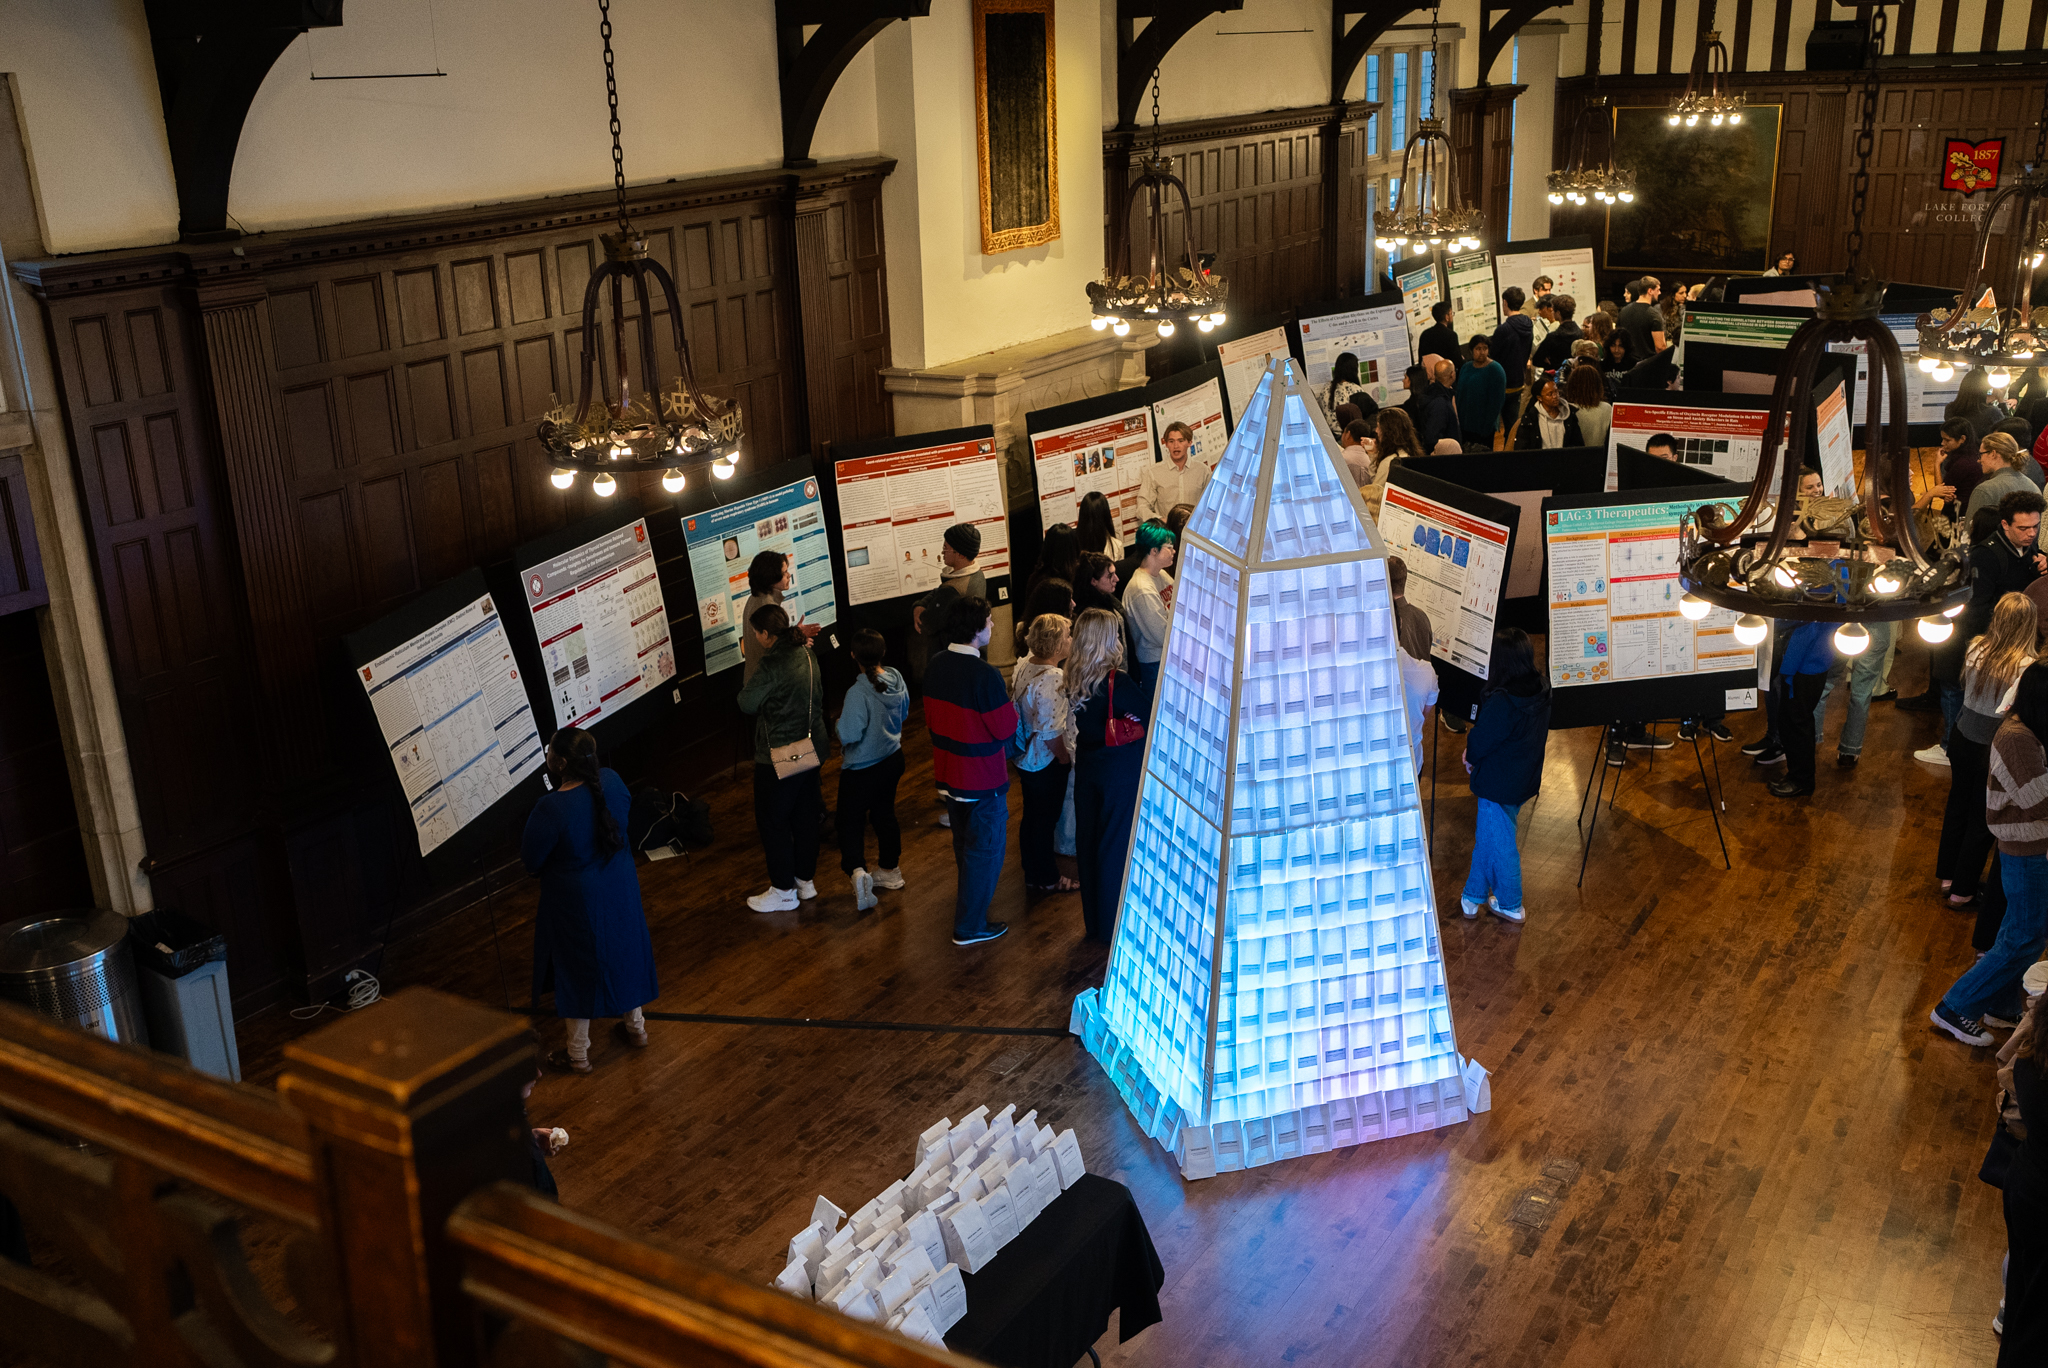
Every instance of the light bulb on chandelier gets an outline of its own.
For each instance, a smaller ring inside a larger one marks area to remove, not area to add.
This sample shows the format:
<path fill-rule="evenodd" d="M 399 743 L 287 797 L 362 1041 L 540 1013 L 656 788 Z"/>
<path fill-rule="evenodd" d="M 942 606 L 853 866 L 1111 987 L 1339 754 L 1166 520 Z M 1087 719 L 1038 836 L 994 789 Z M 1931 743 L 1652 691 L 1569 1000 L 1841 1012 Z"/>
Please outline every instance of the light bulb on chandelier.
<path fill-rule="evenodd" d="M 1939 617 L 1919 619 L 1918 632 L 1922 639 L 1930 644 L 1939 644 L 1948 640 L 1954 630 L 1953 623 Z"/>
<path fill-rule="evenodd" d="M 668 493 L 673 494 L 681 492 L 685 488 L 686 477 L 680 470 L 670 469 L 663 474 L 661 481 L 662 488 Z"/>
<path fill-rule="evenodd" d="M 1768 625 L 1763 618 L 1754 614 L 1746 614 L 1738 619 L 1732 630 L 1734 638 L 1741 644 L 1748 646 L 1754 646 L 1762 642 L 1768 633 Z"/>
<path fill-rule="evenodd" d="M 720 462 L 714 462 L 711 468 L 714 476 L 719 479 L 729 479 L 733 476 L 736 466 L 736 455 Z"/>
<path fill-rule="evenodd" d="M 1833 640 L 1836 649 L 1846 656 L 1854 657 L 1863 653 L 1871 645 L 1871 637 L 1867 629 L 1860 623 L 1851 622 L 1841 625 L 1834 634 Z"/>
<path fill-rule="evenodd" d="M 1680 599 L 1679 608 L 1684 618 L 1693 621 L 1703 620 L 1711 612 L 1712 604 L 1688 592 Z"/>
<path fill-rule="evenodd" d="M 557 489 L 566 490 L 573 486 L 575 479 L 575 471 L 567 468 L 555 468 L 550 477 L 550 482 Z"/>
<path fill-rule="evenodd" d="M 600 497 L 610 498 L 616 491 L 617 483 L 609 473 L 599 473 L 592 482 L 592 492 Z"/>

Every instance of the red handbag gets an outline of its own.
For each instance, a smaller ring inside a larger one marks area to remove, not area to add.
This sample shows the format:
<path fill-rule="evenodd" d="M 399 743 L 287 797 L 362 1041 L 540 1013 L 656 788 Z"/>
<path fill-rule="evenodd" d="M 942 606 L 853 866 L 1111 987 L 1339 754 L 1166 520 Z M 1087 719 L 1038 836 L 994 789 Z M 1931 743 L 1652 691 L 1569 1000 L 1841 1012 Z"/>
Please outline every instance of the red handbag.
<path fill-rule="evenodd" d="M 1120 717 L 1115 710 L 1114 697 L 1114 669 L 1108 677 L 1108 719 L 1105 725 L 1104 744 L 1106 748 L 1122 747 L 1141 741 L 1147 732 L 1144 723 Z"/>

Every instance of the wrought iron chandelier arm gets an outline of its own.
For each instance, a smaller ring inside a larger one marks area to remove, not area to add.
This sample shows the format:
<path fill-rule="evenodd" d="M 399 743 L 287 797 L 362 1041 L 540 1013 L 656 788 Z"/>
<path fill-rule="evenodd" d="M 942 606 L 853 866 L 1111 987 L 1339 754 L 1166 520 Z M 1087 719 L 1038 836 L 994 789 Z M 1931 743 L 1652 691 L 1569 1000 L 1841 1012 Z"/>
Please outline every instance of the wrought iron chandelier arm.
<path fill-rule="evenodd" d="M 1913 516 L 1909 435 L 1906 417 L 1906 390 L 1903 358 L 1895 340 L 1880 319 L 1859 320 L 1855 334 L 1866 342 L 1866 355 L 1876 363 L 1868 367 L 1871 378 L 1870 423 L 1866 431 L 1866 467 L 1878 462 L 1882 442 L 1881 466 L 1888 490 L 1877 490 L 1877 479 L 1868 481 L 1873 497 L 1887 492 L 1890 497 L 1889 541 L 1919 569 L 1930 569 L 1936 561 L 1922 542 Z M 1877 418 L 1889 395 L 1890 421 L 1880 430 Z M 1881 375 L 1884 391 L 1881 395 L 1876 379 Z"/>

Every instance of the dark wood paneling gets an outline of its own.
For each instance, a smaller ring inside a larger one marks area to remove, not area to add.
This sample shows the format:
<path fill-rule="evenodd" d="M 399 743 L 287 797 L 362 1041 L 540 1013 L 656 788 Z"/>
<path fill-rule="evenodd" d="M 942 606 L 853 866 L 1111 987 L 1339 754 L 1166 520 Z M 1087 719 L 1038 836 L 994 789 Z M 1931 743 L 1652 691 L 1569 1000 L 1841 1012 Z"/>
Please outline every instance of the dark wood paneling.
<path fill-rule="evenodd" d="M 1988 197 L 1969 199 L 1939 191 L 1940 159 L 1945 139 L 2007 136 L 2006 184 L 2019 172 L 2015 140 L 2028 144 L 2043 92 L 2039 71 L 1996 67 L 1887 71 L 1880 87 L 1865 225 L 1865 262 L 1876 274 L 1895 281 L 1960 287 L 1977 229 L 1975 216 Z M 1782 105 L 1780 141 L 1772 216 L 1772 251 L 1796 251 L 1804 270 L 1830 273 L 1845 268 L 1849 211 L 1846 187 L 1853 163 L 1855 103 L 1845 82 L 1816 83 L 1802 74 L 1754 73 L 1742 85 L 1751 103 Z M 1646 77 L 1606 77 L 1602 89 L 1620 105 L 1659 105 L 1678 95 L 1683 80 Z M 1555 156 L 1563 159 L 1571 125 L 1590 89 L 1590 81 L 1578 79 L 1559 83 Z M 1553 210 L 1553 232 L 1604 236 L 1604 215 L 1590 210 Z"/>
<path fill-rule="evenodd" d="M 611 220 L 607 197 L 581 197 L 246 240 L 241 246 L 32 263 L 15 268 L 45 299 L 60 360 L 159 896 L 234 932 L 238 997 L 262 1001 L 286 981 L 324 996 L 392 921 L 447 902 L 449 887 L 430 885 L 390 804 L 390 775 L 355 752 L 361 702 L 332 667 L 338 639 L 467 566 L 504 561 L 520 542 L 595 511 L 586 484 L 566 494 L 551 487 L 533 429 L 555 397 L 574 398 L 583 293 Z M 890 414 L 876 374 L 890 352 L 879 187 L 892 163 L 876 160 L 661 186 L 636 196 L 635 222 L 674 275 L 698 383 L 745 406 L 750 469 L 808 455 L 807 403 L 839 440 L 887 434 Z M 732 678 L 705 681 L 685 551 L 674 518 L 650 517 L 689 699 L 622 769 L 659 756 L 672 783 L 733 758 Z M 788 247 L 797 195 L 817 211 L 817 251 L 807 270 Z M 657 301 L 657 363 L 671 375 L 677 358 L 666 301 Z M 670 506 L 651 477 L 620 492 L 659 515 Z"/>
<path fill-rule="evenodd" d="M 48 599 L 29 500 L 23 458 L 16 451 L 0 455 L 0 614 L 11 614 L 42 606 Z"/>

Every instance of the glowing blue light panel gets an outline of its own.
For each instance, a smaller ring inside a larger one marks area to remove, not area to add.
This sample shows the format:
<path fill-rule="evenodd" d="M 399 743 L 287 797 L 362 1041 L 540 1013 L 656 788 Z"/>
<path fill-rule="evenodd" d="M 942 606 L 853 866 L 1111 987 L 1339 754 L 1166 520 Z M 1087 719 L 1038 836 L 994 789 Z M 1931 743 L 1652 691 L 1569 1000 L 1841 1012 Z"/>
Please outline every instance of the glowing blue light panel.
<path fill-rule="evenodd" d="M 1075 1000 L 1074 1026 L 1145 1127 L 1196 1177 L 1464 1120 L 1486 1075 L 1456 1053 L 1410 737 L 1401 690 L 1384 552 L 1291 360 L 1275 360 L 1262 380 L 1187 527 L 1143 770 L 1129 864 L 1106 982 Z"/>

